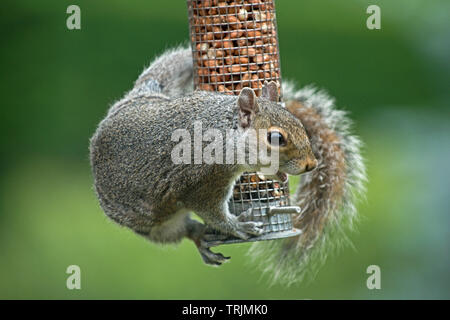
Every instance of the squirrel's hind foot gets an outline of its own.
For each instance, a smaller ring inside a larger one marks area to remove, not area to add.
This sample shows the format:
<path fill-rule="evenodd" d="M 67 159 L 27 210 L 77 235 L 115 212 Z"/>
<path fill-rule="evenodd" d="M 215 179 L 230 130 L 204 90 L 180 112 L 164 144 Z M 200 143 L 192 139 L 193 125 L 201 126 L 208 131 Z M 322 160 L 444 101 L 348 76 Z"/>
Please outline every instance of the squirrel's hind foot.
<path fill-rule="evenodd" d="M 202 240 L 201 240 L 199 244 L 197 246 L 199 252 L 202 258 L 205 263 L 210 265 L 219 266 L 223 263 L 228 261 L 231 257 L 226 257 L 220 253 L 215 253 L 211 251 L 209 246 L 208 246 L 206 241 Z"/>

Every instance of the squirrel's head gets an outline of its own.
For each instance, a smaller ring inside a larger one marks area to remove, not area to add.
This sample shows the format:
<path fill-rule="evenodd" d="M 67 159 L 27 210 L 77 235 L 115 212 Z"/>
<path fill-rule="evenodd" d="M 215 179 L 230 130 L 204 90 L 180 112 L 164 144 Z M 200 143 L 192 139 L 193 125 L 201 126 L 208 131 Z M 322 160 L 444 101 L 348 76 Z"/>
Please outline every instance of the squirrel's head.
<path fill-rule="evenodd" d="M 292 175 L 296 175 L 313 170 L 317 165 L 317 161 L 313 153 L 308 136 L 300 120 L 287 110 L 278 104 L 279 100 L 279 96 L 277 84 L 273 81 L 263 85 L 261 98 L 257 98 L 253 90 L 249 88 L 242 89 L 237 101 L 239 113 L 239 124 L 244 130 L 250 128 L 255 130 L 259 146 L 265 146 L 269 154 L 276 150 L 278 153 L 278 159 L 279 171 L 287 173 Z"/>

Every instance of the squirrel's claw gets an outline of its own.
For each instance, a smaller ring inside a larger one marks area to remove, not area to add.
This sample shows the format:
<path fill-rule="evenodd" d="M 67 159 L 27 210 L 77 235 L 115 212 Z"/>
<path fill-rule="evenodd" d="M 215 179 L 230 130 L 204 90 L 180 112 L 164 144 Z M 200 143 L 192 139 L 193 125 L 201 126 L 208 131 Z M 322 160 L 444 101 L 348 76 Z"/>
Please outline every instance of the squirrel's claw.
<path fill-rule="evenodd" d="M 235 233 L 236 236 L 242 239 L 246 240 L 252 235 L 257 236 L 261 235 L 264 231 L 262 227 L 263 227 L 263 223 L 261 222 L 257 222 L 251 221 L 252 217 L 252 213 L 253 209 L 251 208 L 243 212 L 239 215 L 237 221 L 238 219 L 237 229 Z"/>
<path fill-rule="evenodd" d="M 198 247 L 199 252 L 203 260 L 206 264 L 218 266 L 230 259 L 232 257 L 226 257 L 220 253 L 216 253 L 212 252 L 205 242 L 201 241 L 200 245 Z"/>
<path fill-rule="evenodd" d="M 251 220 L 252 216 L 253 208 L 250 208 L 240 214 L 237 219 L 240 222 L 246 222 Z"/>
<path fill-rule="evenodd" d="M 238 225 L 238 230 L 236 231 L 236 235 L 241 238 L 245 240 L 246 240 L 252 235 L 256 236 L 260 236 L 264 231 L 262 227 L 263 227 L 263 222 L 240 222 Z"/>

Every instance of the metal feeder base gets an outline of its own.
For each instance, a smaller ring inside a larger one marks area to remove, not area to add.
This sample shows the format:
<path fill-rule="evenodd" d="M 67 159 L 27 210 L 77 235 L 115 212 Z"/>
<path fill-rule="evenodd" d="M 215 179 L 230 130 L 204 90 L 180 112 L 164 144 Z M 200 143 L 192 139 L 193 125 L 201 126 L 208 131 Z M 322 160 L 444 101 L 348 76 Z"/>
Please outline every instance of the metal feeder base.
<path fill-rule="evenodd" d="M 266 233 L 262 235 L 257 237 L 253 237 L 246 240 L 235 238 L 231 238 L 228 236 L 217 234 L 209 234 L 205 235 L 205 239 L 209 247 L 211 247 L 228 244 L 233 244 L 240 243 L 261 241 L 268 240 L 275 240 L 280 239 L 297 236 L 303 232 L 301 230 L 294 228 L 292 230 L 286 231 Z"/>

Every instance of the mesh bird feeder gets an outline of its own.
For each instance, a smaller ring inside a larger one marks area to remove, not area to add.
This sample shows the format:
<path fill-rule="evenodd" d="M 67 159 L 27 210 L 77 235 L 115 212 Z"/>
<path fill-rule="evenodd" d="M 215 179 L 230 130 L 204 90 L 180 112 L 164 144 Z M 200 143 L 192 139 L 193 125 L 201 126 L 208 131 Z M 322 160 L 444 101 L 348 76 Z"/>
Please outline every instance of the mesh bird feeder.
<path fill-rule="evenodd" d="M 278 84 L 281 102 L 281 78 L 276 18 L 274 0 L 187 0 L 191 43 L 194 63 L 194 85 L 196 89 L 219 92 L 232 95 L 238 95 L 243 87 L 253 88 L 257 96 L 261 96 L 261 90 L 265 81 L 274 81 Z M 299 235 L 301 231 L 293 227 L 291 214 L 300 214 L 300 207 L 290 205 L 288 180 L 280 181 L 268 179 L 259 173 L 252 172 L 243 174 L 236 182 L 233 189 L 233 194 L 228 203 L 230 212 L 237 216 L 252 207 L 251 221 L 262 221 L 264 225 L 264 233 L 260 236 L 244 240 L 233 238 L 212 232 L 206 236 L 210 246 L 223 244 L 284 238 Z"/>

